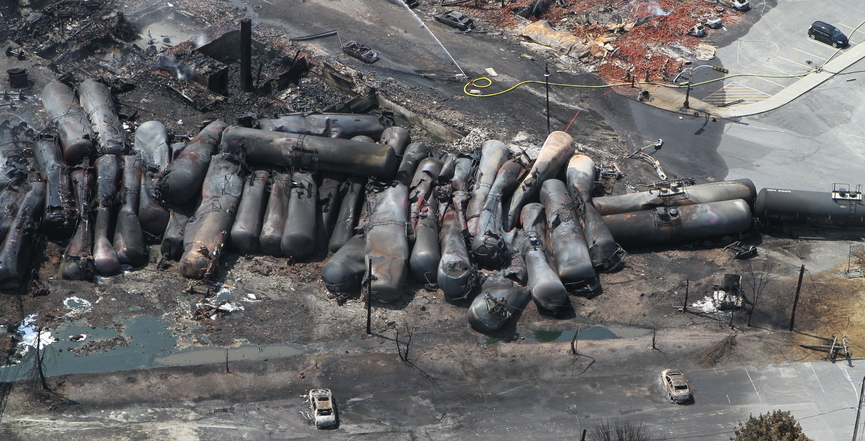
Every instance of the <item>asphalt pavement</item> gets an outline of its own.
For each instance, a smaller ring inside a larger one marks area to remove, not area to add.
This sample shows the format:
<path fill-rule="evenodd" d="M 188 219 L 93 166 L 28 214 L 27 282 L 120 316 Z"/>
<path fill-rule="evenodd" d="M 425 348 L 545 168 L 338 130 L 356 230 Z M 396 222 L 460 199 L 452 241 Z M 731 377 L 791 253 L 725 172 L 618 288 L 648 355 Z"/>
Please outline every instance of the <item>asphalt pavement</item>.
<path fill-rule="evenodd" d="M 686 371 L 692 382 L 695 399 L 692 405 L 673 405 L 664 396 L 658 370 L 645 368 L 627 373 L 628 366 L 595 365 L 582 374 L 566 371 L 540 372 L 544 367 L 509 376 L 501 372 L 477 372 L 469 361 L 460 360 L 450 376 L 440 372 L 434 385 L 410 367 L 400 367 L 414 374 L 412 381 L 397 381 L 383 365 L 369 366 L 359 378 L 333 371 L 334 382 L 348 385 L 336 391 L 344 425 L 330 435 L 358 439 L 508 439 L 524 437 L 535 439 L 578 439 L 580 431 L 606 420 L 642 421 L 652 433 L 665 434 L 668 440 L 728 440 L 739 422 L 751 415 L 778 409 L 791 411 L 810 438 L 821 441 L 848 440 L 852 437 L 858 393 L 865 370 L 857 364 L 818 362 Z M 860 85 L 861 53 L 855 37 L 853 46 L 824 67 L 823 74 L 761 90 L 787 103 L 759 115 L 727 119 L 680 111 L 676 107 L 657 109 L 614 94 L 592 96 L 587 106 L 607 118 L 634 149 L 664 137 L 666 145 L 656 153 L 668 173 L 710 180 L 752 178 L 758 186 L 817 189 L 836 181 L 865 182 L 859 163 L 865 156 L 859 147 L 865 122 L 865 92 Z M 532 114 L 533 131 L 545 126 L 540 89 L 530 89 L 491 105 L 462 95 L 462 83 L 455 81 L 461 68 L 470 78 L 492 66 L 499 74 L 497 81 L 512 83 L 539 76 L 541 64 L 526 57 L 521 47 L 496 37 L 464 35 L 437 28 L 445 47 L 456 48 L 449 56 L 422 27 L 434 25 L 424 16 L 423 25 L 398 6 L 387 2 L 311 1 L 293 3 L 291 8 L 275 8 L 264 0 L 250 0 L 244 4 L 257 20 L 281 26 L 290 37 L 338 29 L 338 41 L 322 40 L 315 43 L 338 58 L 338 43 L 352 38 L 366 44 L 376 34 L 375 47 L 384 55 L 371 74 L 438 91 L 443 98 L 464 101 L 467 109 L 487 107 L 502 124 L 510 124 L 515 113 Z M 296 395 L 305 385 L 293 379 L 293 396 L 264 403 L 231 405 L 231 411 L 220 410 L 235 397 L 199 404 L 211 411 L 203 416 L 186 418 L 170 425 L 208 439 L 271 438 L 311 438 L 319 435 L 297 415 L 306 408 Z M 813 18 L 813 2 L 784 2 L 767 12 L 746 37 L 718 50 L 718 63 L 746 70 L 749 60 L 773 59 L 759 51 L 776 46 L 749 42 L 765 40 L 783 24 L 790 16 L 803 23 Z M 152 408 L 138 415 L 128 409 L 101 416 L 95 412 L 81 416 L 80 427 L 115 427 L 119 437 L 131 421 L 152 422 Z M 33 425 L 34 440 L 40 432 L 51 436 L 52 421 L 23 417 L 4 417 L 4 425 Z M 854 16 L 865 7 L 852 0 L 821 4 L 821 13 Z M 578 109 L 573 91 L 553 91 L 557 115 Z M 774 41 L 781 48 L 805 34 L 799 25 Z M 163 431 L 167 424 L 156 422 L 156 433 L 171 439 L 196 439 Z M 238 382 L 255 380 L 238 368 L 231 378 Z M 839 72 L 846 62 L 848 74 L 823 80 L 830 72 Z M 131 380 L 136 373 L 117 374 L 118 384 Z M 442 356 L 459 359 L 460 354 L 448 352 Z M 747 87 L 760 88 L 756 80 Z M 695 97 L 692 106 L 703 105 Z"/>
<path fill-rule="evenodd" d="M 865 78 L 865 37 L 860 26 L 865 15 L 865 3 L 853 0 L 839 0 L 814 6 L 811 2 L 779 2 L 771 9 L 761 7 L 761 2 L 751 2 L 754 8 L 746 14 L 762 14 L 746 34 L 726 46 L 718 48 L 715 59 L 707 63 L 727 68 L 734 77 L 718 82 L 693 87 L 689 110 L 683 112 L 684 95 L 679 90 L 661 89 L 652 90 L 653 103 L 666 110 L 677 113 L 684 119 L 700 119 L 690 112 L 713 114 L 724 127 L 718 145 L 707 144 L 674 126 L 667 132 L 689 144 L 687 151 L 697 149 L 723 158 L 725 179 L 751 178 L 758 188 L 770 187 L 830 192 L 833 183 L 865 184 L 865 173 L 856 165 L 865 160 L 862 144 L 865 137 L 861 129 L 865 124 L 865 89 L 861 86 Z M 835 24 L 850 37 L 850 46 L 839 51 L 826 44 L 808 38 L 807 29 L 815 19 Z M 715 98 L 714 103 L 729 103 L 745 97 L 752 101 L 759 94 L 767 99 L 720 108 L 692 96 Z M 670 149 L 674 156 L 685 156 L 684 149 Z M 684 170 L 699 165 L 699 161 L 691 160 Z"/>

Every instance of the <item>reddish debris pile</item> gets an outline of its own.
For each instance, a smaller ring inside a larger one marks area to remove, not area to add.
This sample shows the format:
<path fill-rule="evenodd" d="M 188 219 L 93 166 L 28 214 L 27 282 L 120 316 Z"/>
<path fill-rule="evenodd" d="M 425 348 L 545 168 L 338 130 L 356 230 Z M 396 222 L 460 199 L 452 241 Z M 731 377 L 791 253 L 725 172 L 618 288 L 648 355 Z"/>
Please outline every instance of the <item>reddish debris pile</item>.
<path fill-rule="evenodd" d="M 590 40 L 608 36 L 610 51 L 606 57 L 584 60 L 596 66 L 597 72 L 606 82 L 613 83 L 629 82 L 633 75 L 634 81 L 666 81 L 679 70 L 681 63 L 658 49 L 665 46 L 675 45 L 694 49 L 703 39 L 687 35 L 689 29 L 713 16 L 720 17 L 726 26 L 737 23 L 741 13 L 708 0 L 579 0 L 568 2 L 564 7 L 557 2 L 551 2 L 551 6 L 538 16 L 528 18 L 532 20 L 547 20 L 556 30 L 567 31 Z M 500 2 L 489 3 L 484 7 L 473 7 L 473 1 L 463 5 L 463 10 L 488 22 L 496 27 L 509 28 L 519 28 L 525 24 L 526 20 L 516 15 L 515 11 L 524 6 L 532 4 L 537 0 L 506 1 L 504 7 L 498 7 Z"/>

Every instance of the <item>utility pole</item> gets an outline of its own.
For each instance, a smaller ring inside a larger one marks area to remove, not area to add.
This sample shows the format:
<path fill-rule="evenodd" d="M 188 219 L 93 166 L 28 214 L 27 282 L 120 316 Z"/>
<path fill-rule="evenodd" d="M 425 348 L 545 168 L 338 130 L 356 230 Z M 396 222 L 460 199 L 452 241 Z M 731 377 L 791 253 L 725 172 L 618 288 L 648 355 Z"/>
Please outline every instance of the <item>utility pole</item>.
<path fill-rule="evenodd" d="M 371 281 L 372 277 L 371 270 L 371 260 L 368 264 L 367 278 L 367 282 L 366 305 L 367 313 L 366 334 L 369 335 L 371 334 L 371 294 L 372 296 L 371 287 Z"/>
<path fill-rule="evenodd" d="M 240 74 L 241 78 L 241 86 L 243 91 L 248 92 L 253 91 L 251 65 L 252 41 L 252 35 L 251 20 L 247 18 L 241 21 L 240 49 L 241 61 L 241 70 Z"/>
<path fill-rule="evenodd" d="M 691 84 L 690 81 L 686 81 L 686 93 L 685 102 L 684 100 L 683 106 L 685 109 L 689 109 L 689 96 L 691 88 Z"/>
<path fill-rule="evenodd" d="M 686 289 L 684 303 L 682 309 L 682 313 L 687 313 L 688 298 L 689 284 L 689 279 L 686 279 Z"/>
<path fill-rule="evenodd" d="M 857 411 L 854 428 L 853 436 L 852 441 L 857 441 L 858 439 L 859 424 L 860 420 L 861 411 L 863 400 L 865 397 L 865 378 L 863 378 L 862 385 L 860 389 L 860 393 L 857 406 Z"/>
<path fill-rule="evenodd" d="M 50 390 L 45 378 L 43 364 L 43 354 L 41 342 L 42 336 L 42 328 L 37 326 L 36 345 L 36 349 L 35 353 L 36 359 L 36 363 L 41 385 L 44 390 Z"/>
<path fill-rule="evenodd" d="M 546 108 L 547 126 L 548 134 L 551 133 L 550 114 L 549 90 L 549 80 L 550 74 L 548 68 L 548 62 L 545 65 L 545 75 L 544 73 L 546 88 Z"/>
<path fill-rule="evenodd" d="M 791 315 L 789 330 L 793 331 L 794 328 L 795 316 L 801 288 L 805 269 L 804 263 L 801 267 L 794 299 Z"/>

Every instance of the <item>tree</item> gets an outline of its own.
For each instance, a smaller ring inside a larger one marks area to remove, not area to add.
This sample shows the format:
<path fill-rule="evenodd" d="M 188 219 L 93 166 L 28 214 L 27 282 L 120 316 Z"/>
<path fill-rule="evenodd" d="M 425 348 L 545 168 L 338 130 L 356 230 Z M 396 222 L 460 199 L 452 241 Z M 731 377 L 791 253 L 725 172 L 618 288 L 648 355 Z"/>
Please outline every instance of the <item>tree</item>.
<path fill-rule="evenodd" d="M 759 269 L 755 269 L 751 260 L 747 260 L 748 272 L 744 278 L 745 282 L 748 286 L 752 294 L 752 305 L 748 314 L 747 326 L 751 327 L 751 319 L 761 295 L 770 281 L 774 272 L 776 266 L 774 261 L 767 258 Z"/>
<path fill-rule="evenodd" d="M 629 421 L 621 421 L 611 422 L 609 420 L 596 424 L 589 434 L 589 441 L 664 441 L 665 438 L 651 436 L 642 422 L 635 424 Z"/>
<path fill-rule="evenodd" d="M 730 439 L 733 441 L 763 441 L 767 440 L 780 441 L 813 441 L 802 433 L 801 427 L 789 411 L 776 410 L 765 415 L 761 414 L 757 417 L 750 415 L 748 420 L 744 425 L 739 421 L 739 426 L 735 431 L 736 437 Z"/>

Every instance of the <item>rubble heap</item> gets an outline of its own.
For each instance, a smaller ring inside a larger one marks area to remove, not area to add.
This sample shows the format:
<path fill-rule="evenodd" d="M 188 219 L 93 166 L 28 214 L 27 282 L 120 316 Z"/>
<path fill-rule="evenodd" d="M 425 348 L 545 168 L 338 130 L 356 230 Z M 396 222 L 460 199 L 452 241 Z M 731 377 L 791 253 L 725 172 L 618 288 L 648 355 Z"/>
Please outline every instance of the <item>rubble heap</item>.
<path fill-rule="evenodd" d="M 513 2 L 489 2 L 479 7 L 470 2 L 460 4 L 461 10 L 484 20 L 497 27 L 518 30 L 526 26 L 527 20 L 548 22 L 554 30 L 581 39 L 583 49 L 576 53 L 566 50 L 571 56 L 578 57 L 593 71 L 609 83 L 629 82 L 634 76 L 639 81 L 669 81 L 685 61 L 692 61 L 696 50 L 703 42 L 703 38 L 688 34 L 695 26 L 711 23 L 703 28 L 711 36 L 719 17 L 727 27 L 736 23 L 743 13 L 708 0 L 626 0 L 551 2 L 546 8 L 535 8 L 539 13 L 522 18 L 521 10 L 538 2 L 530 0 L 521 0 Z"/>

